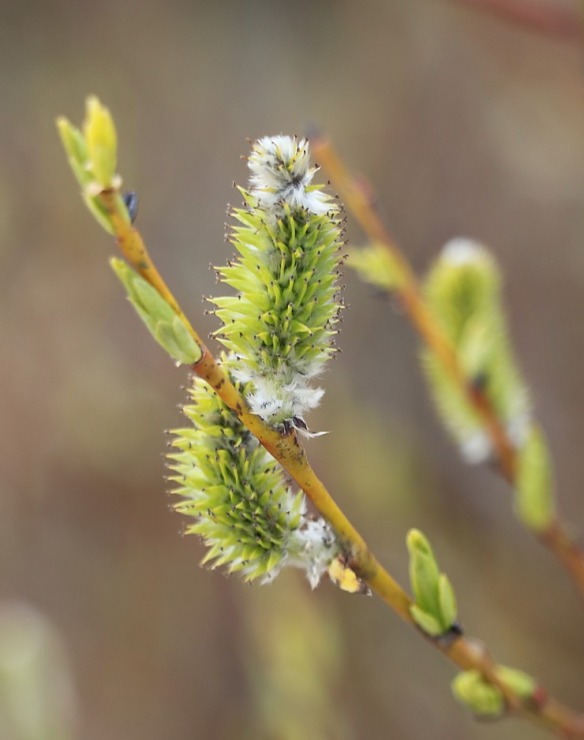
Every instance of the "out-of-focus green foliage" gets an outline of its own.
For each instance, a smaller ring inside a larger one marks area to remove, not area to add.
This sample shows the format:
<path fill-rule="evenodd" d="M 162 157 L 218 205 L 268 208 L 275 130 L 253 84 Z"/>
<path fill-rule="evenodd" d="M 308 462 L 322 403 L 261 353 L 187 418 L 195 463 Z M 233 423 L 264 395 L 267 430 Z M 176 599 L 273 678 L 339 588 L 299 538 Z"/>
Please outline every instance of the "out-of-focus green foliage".
<path fill-rule="evenodd" d="M 519 446 L 524 442 L 529 422 L 529 407 L 527 390 L 517 369 L 509 347 L 505 317 L 502 310 L 500 294 L 500 274 L 494 259 L 485 248 L 470 240 L 456 239 L 446 245 L 426 279 L 425 292 L 429 308 L 453 346 L 469 386 L 475 386 L 484 394 L 513 441 Z M 471 461 L 485 460 L 490 452 L 490 441 L 482 419 L 464 391 L 432 350 L 423 349 L 423 363 L 431 392 L 444 423 L 458 442 L 465 456 Z"/>
<path fill-rule="evenodd" d="M 71 740 L 75 737 L 76 703 L 72 677 L 66 650 L 61 637 L 47 619 L 37 611 L 23 603 L 13 602 L 0 602 L 0 736 L 9 740 Z"/>
<path fill-rule="evenodd" d="M 390 251 L 380 243 L 374 243 L 365 247 L 350 249 L 348 255 L 347 264 L 355 270 L 363 280 L 383 290 L 394 290 L 401 284 L 402 276 L 400 266 Z"/>
<path fill-rule="evenodd" d="M 346 715 L 339 678 L 343 673 L 346 650 L 336 609 L 326 598 L 316 599 L 297 582 L 287 578 L 285 583 L 280 579 L 271 586 L 269 592 L 264 589 L 245 598 L 245 629 L 255 650 L 247 655 L 253 691 L 253 720 L 249 740 L 256 737 L 277 738 L 281 740 L 303 740 L 308 737 L 323 740 L 330 738 L 352 740 L 353 735 L 345 720 Z"/>
<path fill-rule="evenodd" d="M 514 504 L 517 515 L 526 526 L 536 531 L 544 530 L 553 522 L 555 511 L 551 462 L 545 438 L 540 430 L 534 427 L 531 430 L 526 443 L 520 452 L 517 474 L 517 484 L 515 488 Z"/>

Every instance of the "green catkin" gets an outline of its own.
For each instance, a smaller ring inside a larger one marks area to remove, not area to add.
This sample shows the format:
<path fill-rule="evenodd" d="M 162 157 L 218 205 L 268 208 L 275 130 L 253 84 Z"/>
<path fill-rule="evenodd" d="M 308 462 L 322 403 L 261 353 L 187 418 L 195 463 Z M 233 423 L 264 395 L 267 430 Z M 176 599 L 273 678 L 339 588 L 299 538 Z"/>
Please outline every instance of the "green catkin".
<path fill-rule="evenodd" d="M 527 389 L 518 370 L 509 344 L 506 321 L 500 295 L 500 273 L 494 258 L 485 247 L 469 239 L 454 239 L 446 245 L 427 277 L 424 288 L 429 307 L 453 346 L 468 383 L 479 387 L 505 427 L 512 442 L 520 449 L 525 441 L 530 424 L 530 407 Z M 443 421 L 459 444 L 464 455 L 469 462 L 481 462 L 491 454 L 490 438 L 482 419 L 464 391 L 443 366 L 439 358 L 430 350 L 423 351 L 424 367 L 432 394 Z"/>
<path fill-rule="evenodd" d="M 173 507 L 192 520 L 185 531 L 201 536 L 209 549 L 202 562 L 214 567 L 225 566 L 229 572 L 240 572 L 244 579 L 249 581 L 261 578 L 263 582 L 271 581 L 285 564 L 303 568 L 314 588 L 338 550 L 333 532 L 324 521 L 307 515 L 304 493 L 292 493 L 286 482 L 282 468 L 204 381 L 195 377 L 189 392 L 191 402 L 182 409 L 193 426 L 175 430 L 168 459 L 175 494 L 181 498 Z"/>
<path fill-rule="evenodd" d="M 310 184 L 316 169 L 310 165 L 308 143 L 302 139 L 279 136 L 260 139 L 254 146 L 248 162 L 251 173 L 249 190 L 240 189 L 245 206 L 231 212 L 236 222 L 228 235 L 238 254 L 227 266 L 216 268 L 220 279 L 236 291 L 237 295 L 213 298 L 215 313 L 224 325 L 215 334 L 232 356 L 231 368 L 233 375 L 250 389 L 247 398 L 252 411 L 274 426 L 301 418 L 319 403 L 324 390 L 312 386 L 312 380 L 321 373 L 327 360 L 336 352 L 333 341 L 341 307 L 338 282 L 342 236 L 338 207 L 321 188 Z"/>

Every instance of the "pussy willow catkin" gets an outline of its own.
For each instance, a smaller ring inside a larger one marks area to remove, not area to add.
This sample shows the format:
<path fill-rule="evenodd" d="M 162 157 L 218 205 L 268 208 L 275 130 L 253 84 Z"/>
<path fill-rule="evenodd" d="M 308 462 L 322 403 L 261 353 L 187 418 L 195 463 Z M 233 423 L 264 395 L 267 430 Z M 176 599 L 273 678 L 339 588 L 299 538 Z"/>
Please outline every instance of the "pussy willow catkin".
<path fill-rule="evenodd" d="M 317 168 L 310 164 L 308 143 L 305 139 L 278 136 L 262 138 L 254 144 L 248 163 L 251 173 L 248 191 L 240 188 L 246 207 L 232 210 L 232 214 L 237 223 L 230 231 L 229 238 L 237 251 L 237 257 L 226 266 L 217 268 L 221 280 L 236 290 L 237 295 L 212 298 L 217 314 L 223 325 L 215 334 L 232 355 L 231 366 L 233 376 L 250 386 L 248 401 L 253 412 L 275 425 L 301 418 L 319 403 L 324 391 L 312 385 L 315 377 L 321 373 L 326 362 L 336 352 L 333 341 L 341 307 L 338 282 L 342 236 L 338 206 L 319 186 L 311 183 Z"/>
<path fill-rule="evenodd" d="M 261 578 L 265 581 L 272 580 L 285 564 L 303 568 L 314 588 L 338 550 L 333 532 L 323 520 L 307 514 L 304 493 L 292 493 L 287 483 L 283 469 L 264 449 L 235 415 L 201 379 L 195 378 L 189 392 L 191 402 L 182 409 L 193 426 L 174 431 L 173 450 L 168 456 L 172 474 L 169 478 L 176 486 L 173 492 L 181 497 L 174 509 L 193 519 L 186 532 L 200 535 L 209 549 L 203 561 L 215 567 L 225 565 L 229 572 L 240 572 L 247 581 Z"/>

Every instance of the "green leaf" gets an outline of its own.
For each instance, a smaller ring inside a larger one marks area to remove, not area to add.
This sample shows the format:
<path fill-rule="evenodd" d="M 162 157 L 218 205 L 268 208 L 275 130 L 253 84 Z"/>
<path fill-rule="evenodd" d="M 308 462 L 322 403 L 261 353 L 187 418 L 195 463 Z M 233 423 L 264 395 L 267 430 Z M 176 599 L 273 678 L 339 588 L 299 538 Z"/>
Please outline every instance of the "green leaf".
<path fill-rule="evenodd" d="M 122 280 L 126 286 L 130 297 L 153 322 L 166 321 L 170 322 L 176 314 L 174 310 L 147 281 L 121 260 L 115 260 L 115 263 L 124 271 L 125 279 Z"/>
<path fill-rule="evenodd" d="M 198 361 L 201 357 L 201 353 L 194 341 L 187 332 L 179 338 L 175 332 L 175 322 L 171 323 L 161 321 L 156 324 L 152 333 L 157 342 L 164 348 L 171 357 L 182 364 L 192 364 Z M 184 326 L 179 318 L 175 316 L 180 326 Z"/>
<path fill-rule="evenodd" d="M 177 344 L 190 359 L 185 359 L 185 363 L 192 364 L 199 361 L 202 355 L 202 351 L 179 316 L 175 315 L 172 322 L 172 330 Z"/>
<path fill-rule="evenodd" d="M 534 426 L 531 429 L 527 440 L 519 454 L 514 506 L 518 517 L 528 528 L 537 531 L 543 531 L 553 523 L 555 513 L 551 464 L 546 443 L 541 431 Z"/>
<path fill-rule="evenodd" d="M 161 345 L 172 358 L 183 364 L 194 364 L 202 358 L 202 350 L 191 335 L 188 329 L 181 318 L 157 291 L 143 278 L 133 270 L 122 260 L 113 258 L 110 263 L 114 271 L 127 290 L 130 301 L 156 341 Z"/>

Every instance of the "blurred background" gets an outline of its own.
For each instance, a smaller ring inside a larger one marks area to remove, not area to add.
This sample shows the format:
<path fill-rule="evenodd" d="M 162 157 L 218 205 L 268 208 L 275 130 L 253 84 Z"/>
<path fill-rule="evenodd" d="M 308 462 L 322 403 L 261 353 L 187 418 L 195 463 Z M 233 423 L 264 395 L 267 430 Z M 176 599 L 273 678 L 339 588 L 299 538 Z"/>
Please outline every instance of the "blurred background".
<path fill-rule="evenodd" d="M 518 356 L 555 458 L 562 515 L 584 532 L 584 389 L 584 58 L 578 42 L 535 31 L 448 0 L 270 1 L 102 0 L 98 3 L 0 1 L 0 468 L 0 677 L 32 669 L 32 688 L 1 679 L 0 737 L 4 740 L 335 739 L 538 740 L 548 735 L 518 720 L 478 724 L 450 695 L 454 669 L 374 598 L 350 596 L 325 583 L 313 593 L 298 572 L 286 572 L 270 587 L 250 587 L 198 567 L 203 551 L 196 539 L 181 537 L 182 521 L 170 511 L 164 476 L 165 430 L 179 424 L 185 372 L 175 369 L 131 312 L 106 262 L 115 247 L 84 209 L 55 132 L 54 118 L 61 113 L 80 124 L 86 94 L 95 93 L 112 109 L 119 131 L 121 173 L 140 198 L 139 225 L 162 272 L 203 336 L 216 327 L 200 298 L 217 291 L 209 264 L 223 264 L 233 251 L 223 240 L 226 204 L 240 200 L 231 183 L 245 183 L 246 137 L 302 132 L 315 123 L 329 134 L 350 165 L 370 179 L 392 231 L 420 273 L 448 238 L 465 235 L 489 244 L 504 269 L 506 303 Z M 418 365 L 418 341 L 390 304 L 348 274 L 341 354 L 323 380 L 328 393 L 309 425 L 332 433 L 307 443 L 314 466 L 389 571 L 407 583 L 406 531 L 414 525 L 425 531 L 456 588 L 464 627 L 488 643 L 498 660 L 537 675 L 558 698 L 584 709 L 582 604 L 564 572 L 512 516 L 509 491 L 488 469 L 467 467 L 433 415 Z M 355 245 L 365 240 L 349 217 L 349 239 Z"/>

